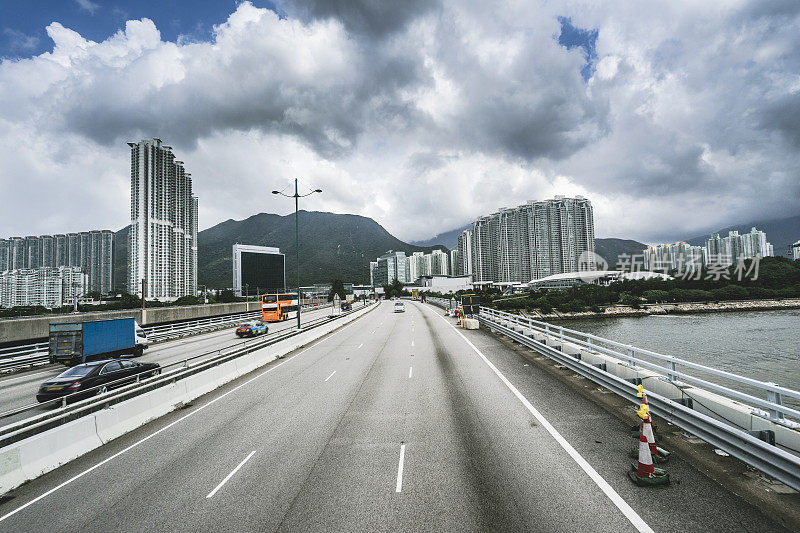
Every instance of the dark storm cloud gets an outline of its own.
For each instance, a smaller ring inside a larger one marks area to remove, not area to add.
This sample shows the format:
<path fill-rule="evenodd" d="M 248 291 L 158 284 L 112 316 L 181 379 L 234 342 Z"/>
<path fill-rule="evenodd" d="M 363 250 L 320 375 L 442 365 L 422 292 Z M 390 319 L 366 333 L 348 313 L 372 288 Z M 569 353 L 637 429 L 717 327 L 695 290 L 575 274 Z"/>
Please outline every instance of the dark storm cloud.
<path fill-rule="evenodd" d="M 791 94 L 785 95 L 771 102 L 762 109 L 759 118 L 759 123 L 762 128 L 779 132 L 785 141 L 796 149 L 800 149 L 800 92 L 796 92 Z"/>
<path fill-rule="evenodd" d="M 438 8 L 440 3 L 436 0 L 318 0 L 296 1 L 289 0 L 280 4 L 289 12 L 307 20 L 312 20 L 333 18 L 342 22 L 346 29 L 351 33 L 379 39 L 402 30 L 411 22 L 421 16 Z"/>

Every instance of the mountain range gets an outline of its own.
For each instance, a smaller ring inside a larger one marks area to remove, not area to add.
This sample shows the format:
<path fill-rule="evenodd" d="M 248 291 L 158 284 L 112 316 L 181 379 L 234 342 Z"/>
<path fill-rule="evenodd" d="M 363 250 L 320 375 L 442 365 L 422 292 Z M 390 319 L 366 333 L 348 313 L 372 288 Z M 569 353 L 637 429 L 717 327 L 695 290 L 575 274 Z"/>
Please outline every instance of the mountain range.
<path fill-rule="evenodd" d="M 409 243 L 397 239 L 371 218 L 355 215 L 299 211 L 299 228 L 302 260 L 301 284 L 324 283 L 336 278 L 354 282 L 368 283 L 369 279 L 369 263 L 389 250 L 403 251 L 409 254 L 414 251 L 430 252 L 434 249 L 454 249 L 457 245 L 457 237 L 467 226 L 442 233 L 431 239 Z M 280 215 L 261 213 L 239 221 L 230 219 L 198 233 L 198 281 L 210 287 L 224 288 L 232 286 L 232 245 L 237 243 L 279 247 L 286 256 L 286 274 L 289 285 L 296 275 L 294 214 Z M 723 228 L 717 232 L 725 236 L 730 231 L 748 232 L 753 225 L 766 233 L 777 255 L 785 255 L 787 248 L 800 237 L 800 216 L 783 219 L 760 221 Z M 620 254 L 639 254 L 646 248 L 646 244 L 633 240 L 613 238 L 595 238 L 595 250 L 613 268 Z M 114 276 L 116 289 L 125 290 L 127 275 L 127 246 L 129 226 L 115 233 Z M 701 245 L 705 243 L 706 235 L 686 240 L 692 244 Z"/>
<path fill-rule="evenodd" d="M 435 249 L 444 249 L 444 246 L 415 246 L 397 239 L 371 218 L 356 215 L 301 211 L 298 215 L 301 261 L 301 284 L 326 283 L 335 278 L 357 283 L 369 283 L 369 262 L 390 250 L 407 252 L 422 251 L 428 253 Z M 260 213 L 239 221 L 230 219 L 198 233 L 198 282 L 214 288 L 232 287 L 232 245 L 236 243 L 277 247 L 285 254 L 287 283 L 294 286 L 296 277 L 295 214 L 283 216 L 274 214 Z M 126 277 L 128 226 L 115 234 L 115 288 L 124 289 Z"/>

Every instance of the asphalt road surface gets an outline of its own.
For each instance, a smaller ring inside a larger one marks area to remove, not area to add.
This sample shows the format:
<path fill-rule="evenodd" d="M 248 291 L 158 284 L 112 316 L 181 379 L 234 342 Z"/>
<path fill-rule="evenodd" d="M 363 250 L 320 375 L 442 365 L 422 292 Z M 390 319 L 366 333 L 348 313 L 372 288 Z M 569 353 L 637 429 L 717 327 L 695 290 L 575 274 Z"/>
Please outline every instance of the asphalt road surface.
<path fill-rule="evenodd" d="M 145 362 L 157 362 L 163 366 L 191 357 L 242 343 L 244 339 L 236 337 L 233 326 L 222 330 L 151 345 L 137 361 Z M 0 378 L 0 413 L 37 403 L 35 396 L 40 384 L 66 370 L 62 364 L 56 364 L 7 375 Z M 50 410 L 56 406 L 48 404 L 33 411 L 0 419 L 0 426 Z M 307 311 L 301 313 L 301 320 L 303 324 L 325 317 L 331 312 L 329 308 Z M 296 327 L 296 319 L 283 322 L 270 323 L 268 333 L 272 334 Z M 216 354 L 210 352 L 209 357 Z"/>
<path fill-rule="evenodd" d="M 670 462 L 670 473 L 682 482 L 660 489 L 637 488 L 627 479 L 631 438 L 626 424 L 533 365 L 486 332 L 456 330 L 438 308 L 410 301 L 401 315 L 385 304 L 314 344 L 199 399 L 190 407 L 170 414 L 17 489 L 12 498 L 0 504 L 0 531 L 490 531 L 781 531 L 780 527 L 752 506 L 677 458 Z"/>

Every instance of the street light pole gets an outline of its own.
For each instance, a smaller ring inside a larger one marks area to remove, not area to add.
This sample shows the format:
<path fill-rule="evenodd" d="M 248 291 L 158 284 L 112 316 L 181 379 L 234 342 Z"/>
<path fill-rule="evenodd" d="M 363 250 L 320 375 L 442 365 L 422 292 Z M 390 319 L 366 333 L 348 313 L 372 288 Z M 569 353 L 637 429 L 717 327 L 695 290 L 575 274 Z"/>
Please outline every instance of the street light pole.
<path fill-rule="evenodd" d="M 297 305 L 297 329 L 301 330 L 301 300 L 300 277 L 299 243 L 299 223 L 298 219 L 299 205 L 298 181 L 295 177 L 295 192 L 294 196 L 295 200 L 296 243 L 296 255 L 297 277 L 298 307 Z"/>
<path fill-rule="evenodd" d="M 297 329 L 301 329 L 301 300 L 300 277 L 299 229 L 299 220 L 298 216 L 299 210 L 299 198 L 302 197 L 308 196 L 315 193 L 321 193 L 322 189 L 316 189 L 308 194 L 302 195 L 299 194 L 298 185 L 298 181 L 296 178 L 294 181 L 295 188 L 294 195 L 287 195 L 279 191 L 273 190 L 271 194 L 276 194 L 295 199 L 295 211 L 296 233 L 296 257 L 297 279 L 297 294 L 298 298 L 297 315 Z"/>

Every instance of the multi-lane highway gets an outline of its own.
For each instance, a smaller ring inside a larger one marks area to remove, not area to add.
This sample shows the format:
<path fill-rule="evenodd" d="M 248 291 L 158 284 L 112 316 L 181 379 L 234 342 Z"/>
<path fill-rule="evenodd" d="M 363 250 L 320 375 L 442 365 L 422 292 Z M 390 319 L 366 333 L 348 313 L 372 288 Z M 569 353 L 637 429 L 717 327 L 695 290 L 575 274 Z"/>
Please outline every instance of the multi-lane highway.
<path fill-rule="evenodd" d="M 656 490 L 635 487 L 626 477 L 632 440 L 627 425 L 485 332 L 456 330 L 437 307 L 407 302 L 405 314 L 396 314 L 385 304 L 312 345 L 201 398 L 189 407 L 172 413 L 17 489 L 0 507 L 0 531 L 487 531 L 650 531 L 781 531 L 781 527 L 751 505 L 675 457 L 669 470 L 678 483 Z"/>
<path fill-rule="evenodd" d="M 157 362 L 163 366 L 205 353 L 227 348 L 244 341 L 236 336 L 232 327 L 214 332 L 151 345 L 137 361 Z M 0 378 L 0 413 L 4 413 L 18 408 L 36 403 L 35 395 L 41 383 L 65 370 L 64 365 L 46 365 L 46 367 L 8 375 Z M 18 420 L 52 409 L 53 405 L 46 405 L 31 411 L 7 417 L 0 418 L 0 426 Z M 324 317 L 331 313 L 329 308 L 307 311 L 301 314 L 301 323 L 306 324 Z M 296 320 L 270 324 L 269 329 L 270 334 L 294 328 L 296 324 Z"/>

